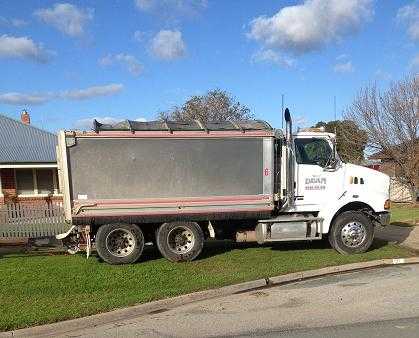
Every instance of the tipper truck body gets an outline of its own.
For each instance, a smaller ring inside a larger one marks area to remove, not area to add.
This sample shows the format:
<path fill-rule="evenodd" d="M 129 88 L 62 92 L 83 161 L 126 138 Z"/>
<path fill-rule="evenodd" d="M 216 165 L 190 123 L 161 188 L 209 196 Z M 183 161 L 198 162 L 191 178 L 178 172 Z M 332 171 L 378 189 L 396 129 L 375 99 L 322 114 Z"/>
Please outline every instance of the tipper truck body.
<path fill-rule="evenodd" d="M 172 261 L 183 261 L 195 259 L 202 250 L 205 240 L 210 238 L 262 243 L 284 241 L 318 240 L 327 235 L 332 246 L 341 253 L 347 254 L 366 251 L 372 243 L 375 224 L 388 224 L 389 177 L 370 169 L 341 162 L 336 152 L 335 135 L 318 130 L 302 131 L 293 135 L 290 115 L 287 109 L 286 114 L 287 127 L 285 133 L 262 121 L 208 122 L 193 121 L 185 122 L 162 121 L 146 122 L 126 121 L 113 125 L 101 124 L 95 121 L 93 131 L 62 131 L 59 135 L 59 144 L 57 149 L 60 186 L 64 197 L 64 208 L 66 220 L 73 225 L 71 231 L 60 236 L 73 251 L 79 246 L 80 240 L 84 238 L 89 245 L 92 239 L 100 256 L 110 264 L 132 263 L 140 257 L 145 243 L 154 242 L 164 257 Z"/>

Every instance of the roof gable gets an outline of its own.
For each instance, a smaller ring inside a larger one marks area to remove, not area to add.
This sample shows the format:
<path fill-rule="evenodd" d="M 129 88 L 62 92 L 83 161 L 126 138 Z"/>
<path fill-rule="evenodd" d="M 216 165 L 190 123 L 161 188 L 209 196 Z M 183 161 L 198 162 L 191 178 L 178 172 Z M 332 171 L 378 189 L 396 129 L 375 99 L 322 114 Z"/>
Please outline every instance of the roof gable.
<path fill-rule="evenodd" d="M 0 114 L 0 163 L 51 163 L 56 162 L 56 154 L 57 136 L 51 133 L 29 125 L 26 125 L 16 120 Z"/>

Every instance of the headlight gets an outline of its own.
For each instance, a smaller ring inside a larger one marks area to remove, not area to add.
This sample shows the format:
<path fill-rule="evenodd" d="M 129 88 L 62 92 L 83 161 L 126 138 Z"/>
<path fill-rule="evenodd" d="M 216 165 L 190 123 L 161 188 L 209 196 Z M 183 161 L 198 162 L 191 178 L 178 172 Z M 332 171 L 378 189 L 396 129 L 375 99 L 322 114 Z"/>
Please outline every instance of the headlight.
<path fill-rule="evenodd" d="M 384 204 L 384 209 L 386 210 L 390 209 L 391 204 L 389 199 L 387 199 Z"/>

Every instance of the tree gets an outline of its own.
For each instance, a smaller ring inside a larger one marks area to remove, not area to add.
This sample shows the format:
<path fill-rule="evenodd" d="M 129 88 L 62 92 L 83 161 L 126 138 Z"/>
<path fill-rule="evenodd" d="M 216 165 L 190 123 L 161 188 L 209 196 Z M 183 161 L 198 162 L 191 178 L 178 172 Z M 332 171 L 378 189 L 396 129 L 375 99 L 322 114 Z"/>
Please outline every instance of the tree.
<path fill-rule="evenodd" d="M 367 136 L 366 132 L 360 129 L 353 121 L 347 120 L 342 121 L 338 120 L 326 122 L 320 121 L 314 126 L 315 128 L 324 127 L 326 132 L 336 133 L 337 152 L 338 152 L 341 159 L 346 162 L 357 163 L 361 163 L 364 159 L 364 152 L 367 142 Z"/>
<path fill-rule="evenodd" d="M 398 173 L 397 180 L 409 188 L 414 202 L 419 183 L 419 89 L 419 75 L 413 75 L 392 84 L 388 90 L 380 91 L 376 85 L 371 85 L 361 90 L 347 111 L 346 118 L 350 119 L 368 134 L 368 148 L 390 159 L 396 164 Z"/>
<path fill-rule="evenodd" d="M 243 105 L 227 92 L 219 89 L 209 90 L 205 95 L 195 95 L 190 98 L 181 106 L 175 106 L 169 111 L 160 113 L 159 118 L 167 120 L 181 120 L 185 121 L 192 120 L 197 120 L 204 122 L 211 120 L 218 121 L 231 120 L 229 121 L 252 119 L 253 116 L 247 106 Z"/>

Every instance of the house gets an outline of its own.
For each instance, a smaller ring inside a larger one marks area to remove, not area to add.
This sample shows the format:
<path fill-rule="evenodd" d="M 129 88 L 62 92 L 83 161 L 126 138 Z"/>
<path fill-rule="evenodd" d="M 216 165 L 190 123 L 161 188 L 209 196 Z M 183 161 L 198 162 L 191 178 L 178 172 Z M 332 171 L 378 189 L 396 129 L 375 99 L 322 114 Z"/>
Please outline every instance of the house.
<path fill-rule="evenodd" d="M 62 195 L 60 195 L 57 171 L 56 152 L 57 136 L 54 134 L 35 127 L 30 124 L 30 117 L 28 112 L 23 111 L 21 115 L 21 122 L 0 114 L 0 206 L 8 203 L 27 204 L 41 204 L 46 203 L 50 205 L 53 201 L 62 201 Z"/>
<path fill-rule="evenodd" d="M 384 173 L 390 176 L 390 200 L 396 202 L 409 202 L 418 198 L 419 195 L 413 196 L 408 186 L 402 183 L 399 178 L 401 174 L 401 168 L 394 160 L 390 155 L 385 152 L 381 151 L 374 154 L 369 157 L 369 163 L 367 167 Z M 419 154 L 419 143 L 416 143 L 416 154 Z"/>

